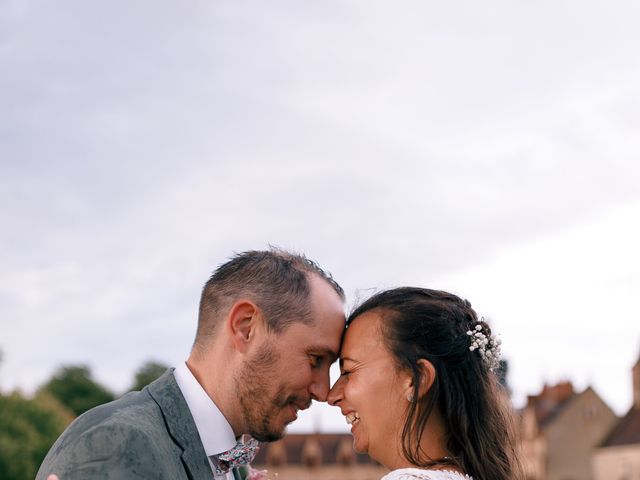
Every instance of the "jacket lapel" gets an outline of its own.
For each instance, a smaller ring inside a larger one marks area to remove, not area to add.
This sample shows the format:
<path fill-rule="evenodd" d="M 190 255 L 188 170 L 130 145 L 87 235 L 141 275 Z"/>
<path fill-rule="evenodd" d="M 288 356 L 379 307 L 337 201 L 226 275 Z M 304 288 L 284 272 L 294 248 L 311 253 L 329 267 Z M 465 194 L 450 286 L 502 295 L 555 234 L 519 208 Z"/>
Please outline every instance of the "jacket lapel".
<path fill-rule="evenodd" d="M 161 409 L 169 433 L 174 440 L 182 449 L 182 460 L 191 478 L 196 479 L 212 479 L 212 471 L 208 459 L 201 442 L 195 423 L 180 389 L 173 374 L 173 369 L 169 369 L 158 379 L 148 386 L 149 393 Z"/>

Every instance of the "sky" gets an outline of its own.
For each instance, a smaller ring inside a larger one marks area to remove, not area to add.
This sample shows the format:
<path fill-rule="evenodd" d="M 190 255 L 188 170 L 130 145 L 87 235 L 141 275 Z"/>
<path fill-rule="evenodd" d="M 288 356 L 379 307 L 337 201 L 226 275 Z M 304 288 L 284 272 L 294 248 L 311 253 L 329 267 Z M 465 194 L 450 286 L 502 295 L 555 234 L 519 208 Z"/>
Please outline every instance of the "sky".
<path fill-rule="evenodd" d="M 404 285 L 448 289 L 468 299 L 501 335 L 516 407 L 547 384 L 570 379 L 579 391 L 591 384 L 618 415 L 631 406 L 631 367 L 640 356 L 640 319 L 635 302 L 640 292 L 640 30 L 640 5 L 634 1 L 444 2 L 427 1 L 223 2 L 0 0 L 0 351 L 0 389 L 32 392 L 62 364 L 88 364 L 96 379 L 118 392 L 127 389 L 138 366 L 151 359 L 174 365 L 187 357 L 194 335 L 200 288 L 212 271 L 235 252 L 274 245 L 303 252 L 330 271 L 346 290 L 349 308 L 378 289 Z M 337 409 L 318 405 L 303 413 L 290 431 L 347 430 Z"/>

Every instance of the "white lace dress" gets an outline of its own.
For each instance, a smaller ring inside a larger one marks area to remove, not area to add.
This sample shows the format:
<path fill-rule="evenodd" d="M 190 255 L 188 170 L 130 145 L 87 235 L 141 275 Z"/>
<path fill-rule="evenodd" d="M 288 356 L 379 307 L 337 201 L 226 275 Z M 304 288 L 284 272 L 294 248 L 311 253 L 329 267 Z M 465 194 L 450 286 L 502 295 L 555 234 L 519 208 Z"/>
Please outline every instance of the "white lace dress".
<path fill-rule="evenodd" d="M 429 470 L 413 468 L 404 468 L 402 469 L 395 470 L 384 476 L 381 480 L 474 480 L 470 476 L 447 470 Z"/>

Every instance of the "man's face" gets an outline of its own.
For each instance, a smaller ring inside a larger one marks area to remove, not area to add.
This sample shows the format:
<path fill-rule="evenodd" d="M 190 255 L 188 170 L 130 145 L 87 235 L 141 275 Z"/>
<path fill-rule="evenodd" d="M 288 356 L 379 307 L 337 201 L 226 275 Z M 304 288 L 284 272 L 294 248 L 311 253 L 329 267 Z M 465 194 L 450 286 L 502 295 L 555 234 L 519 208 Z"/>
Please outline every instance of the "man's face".
<path fill-rule="evenodd" d="M 236 379 L 236 393 L 249 433 L 259 441 L 272 441 L 283 437 L 286 425 L 297 419 L 297 411 L 308 408 L 312 400 L 325 401 L 329 388 L 329 367 L 337 357 L 345 324 L 343 302 L 331 286 L 317 276 L 310 278 L 311 290 L 312 323 L 308 325 L 298 322 L 292 324 L 280 333 L 265 333 L 265 337 L 245 364 Z"/>

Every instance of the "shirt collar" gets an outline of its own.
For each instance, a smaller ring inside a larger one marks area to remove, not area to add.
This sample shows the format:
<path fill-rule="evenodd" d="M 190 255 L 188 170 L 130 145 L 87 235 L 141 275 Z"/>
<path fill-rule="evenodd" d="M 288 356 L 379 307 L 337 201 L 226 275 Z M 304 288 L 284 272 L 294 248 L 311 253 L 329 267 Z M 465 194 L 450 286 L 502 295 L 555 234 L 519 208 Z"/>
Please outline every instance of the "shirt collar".
<path fill-rule="evenodd" d="M 181 363 L 174 371 L 174 376 L 192 415 L 206 454 L 210 456 L 225 452 L 235 446 L 236 442 L 234 432 L 227 420 L 214 402 L 207 394 L 185 363 Z"/>

